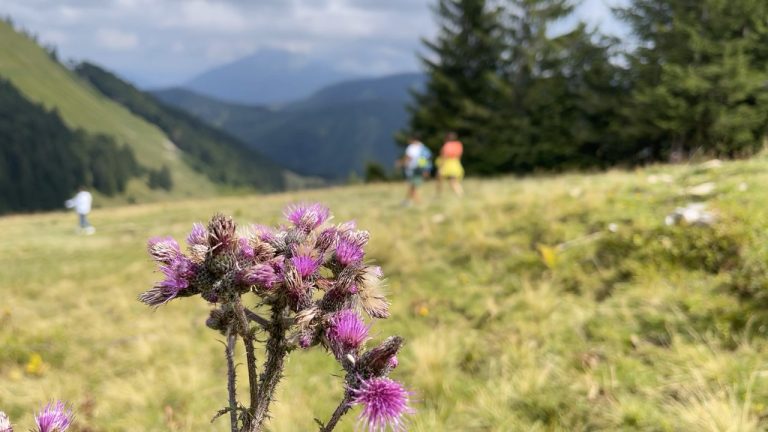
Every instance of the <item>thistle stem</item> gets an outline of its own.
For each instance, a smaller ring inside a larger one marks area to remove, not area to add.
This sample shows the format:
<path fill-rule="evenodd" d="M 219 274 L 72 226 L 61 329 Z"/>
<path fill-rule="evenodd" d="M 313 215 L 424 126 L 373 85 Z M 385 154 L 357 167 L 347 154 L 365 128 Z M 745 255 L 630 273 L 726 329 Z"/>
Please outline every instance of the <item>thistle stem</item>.
<path fill-rule="evenodd" d="M 234 362 L 234 350 L 236 342 L 236 334 L 231 327 L 227 333 L 227 343 L 225 351 L 227 361 L 228 377 L 227 385 L 229 400 L 229 408 L 231 427 L 231 432 L 238 432 L 237 421 L 237 407 L 236 384 L 236 374 Z"/>
<path fill-rule="evenodd" d="M 257 363 L 253 341 L 253 333 L 250 329 L 248 323 L 248 311 L 238 299 L 235 305 L 235 309 L 240 322 L 241 334 L 245 348 L 246 354 L 246 360 L 249 382 L 249 387 L 250 405 L 248 411 L 250 417 L 249 422 L 253 417 L 257 407 L 257 402 L 260 398 L 257 369 Z"/>
<path fill-rule="evenodd" d="M 250 427 L 250 432 L 257 432 L 261 430 L 264 422 L 267 417 L 270 403 L 272 402 L 274 391 L 279 381 L 282 377 L 285 357 L 288 352 L 285 341 L 285 336 L 287 328 L 284 324 L 282 319 L 286 306 L 282 302 L 272 306 L 272 322 L 269 329 L 269 338 L 266 345 L 267 359 L 264 366 L 264 370 L 259 383 L 257 403 L 253 415 L 253 420 Z"/>
<path fill-rule="evenodd" d="M 328 422 L 325 426 L 320 429 L 320 432 L 331 432 L 336 426 L 339 420 L 348 412 L 351 407 L 350 402 L 351 398 L 348 391 L 341 402 L 336 409 Z"/>

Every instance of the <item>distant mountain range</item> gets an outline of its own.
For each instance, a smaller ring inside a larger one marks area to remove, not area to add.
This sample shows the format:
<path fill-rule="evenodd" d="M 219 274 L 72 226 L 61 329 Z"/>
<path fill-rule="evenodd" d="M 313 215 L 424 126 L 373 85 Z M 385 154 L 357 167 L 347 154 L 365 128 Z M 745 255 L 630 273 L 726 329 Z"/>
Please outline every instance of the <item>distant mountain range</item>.
<path fill-rule="evenodd" d="M 408 117 L 406 107 L 410 99 L 410 90 L 423 88 L 425 76 L 419 73 L 407 73 L 377 78 L 351 80 L 324 87 L 308 97 L 279 107 L 268 108 L 227 102 L 206 96 L 184 88 L 176 88 L 152 92 L 160 100 L 186 111 L 236 136 L 256 150 L 291 170 L 304 175 L 318 176 L 335 181 L 346 179 L 351 173 L 362 174 L 366 162 L 375 162 L 390 168 L 400 152 L 394 140 L 394 134 L 406 125 Z"/>
<path fill-rule="evenodd" d="M 202 73 L 182 86 L 197 93 L 224 101 L 252 105 L 271 105 L 285 103 L 303 98 L 329 84 L 353 78 L 352 74 L 342 71 L 333 64 L 311 59 L 305 56 L 281 50 L 265 49 L 245 57 Z"/>
<path fill-rule="evenodd" d="M 108 202 L 142 202 L 184 196 L 208 196 L 235 189 L 270 191 L 304 185 L 304 179 L 286 170 L 234 137 L 213 127 L 186 113 L 170 108 L 95 65 L 83 64 L 74 71 L 67 69 L 29 37 L 17 31 L 9 24 L 0 19 L 0 79 L 3 83 L 0 112 L 6 113 L 0 119 L 15 128 L 0 127 L 4 152 L 0 157 L 11 164 L 0 177 L 0 202 L 0 212 L 47 209 L 62 203 L 80 182 L 105 195 L 97 196 L 97 204 Z M 126 171 L 119 175 L 112 175 L 116 169 Z M 9 177 L 10 169 L 21 170 Z"/>

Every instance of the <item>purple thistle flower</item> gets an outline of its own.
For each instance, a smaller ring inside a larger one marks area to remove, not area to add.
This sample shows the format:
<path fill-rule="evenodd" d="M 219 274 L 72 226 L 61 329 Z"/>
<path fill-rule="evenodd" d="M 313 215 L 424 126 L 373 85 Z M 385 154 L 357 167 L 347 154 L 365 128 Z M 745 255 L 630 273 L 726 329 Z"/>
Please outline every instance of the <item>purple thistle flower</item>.
<path fill-rule="evenodd" d="M 0 432 L 13 432 L 13 429 L 10 420 L 6 414 L 4 412 L 0 411 Z"/>
<path fill-rule="evenodd" d="M 330 345 L 335 354 L 340 357 L 359 348 L 368 337 L 369 328 L 355 311 L 347 309 L 337 313 L 331 318 L 329 328 L 325 331 Z"/>
<path fill-rule="evenodd" d="M 263 225 L 255 224 L 251 226 L 251 230 L 253 231 L 257 238 L 264 242 L 269 243 L 273 243 L 276 238 L 275 233 L 273 228 Z"/>
<path fill-rule="evenodd" d="M 314 274 L 318 269 L 320 265 L 319 260 L 307 255 L 299 255 L 291 257 L 291 261 L 296 269 L 303 279 L 304 279 Z"/>
<path fill-rule="evenodd" d="M 405 390 L 401 384 L 388 378 L 374 378 L 367 380 L 363 380 L 358 388 L 352 390 L 353 398 L 351 403 L 360 405 L 364 408 L 359 417 L 360 421 L 366 429 L 372 432 L 384 431 L 388 428 L 394 431 L 404 431 L 406 426 L 402 416 L 414 412 L 409 406 L 409 392 Z"/>
<path fill-rule="evenodd" d="M 279 281 L 279 278 L 272 266 L 267 264 L 258 264 L 260 265 L 253 266 L 249 268 L 242 274 L 241 279 L 245 284 L 252 285 L 256 285 L 261 288 L 270 289 Z"/>
<path fill-rule="evenodd" d="M 57 403 L 50 403 L 39 412 L 35 417 L 35 421 L 38 428 L 38 432 L 64 432 L 71 425 L 73 418 L 73 412 L 67 405 L 60 401 L 55 402 Z"/>
<path fill-rule="evenodd" d="M 191 231 L 188 235 L 186 240 L 189 246 L 208 246 L 208 233 L 207 229 L 203 224 L 199 223 L 194 223 Z"/>
<path fill-rule="evenodd" d="M 188 288 L 191 280 L 197 273 L 199 269 L 197 264 L 196 264 L 183 255 L 179 255 L 168 264 L 160 267 L 160 271 L 165 275 L 165 279 L 157 284 L 151 289 L 140 295 L 139 300 L 144 303 L 150 306 L 158 306 L 168 302 L 179 295 L 179 293 Z"/>
<path fill-rule="evenodd" d="M 287 207 L 285 211 L 285 217 L 297 227 L 306 232 L 311 231 L 321 225 L 330 217 L 330 210 L 318 203 L 313 204 L 295 204 Z"/>
<path fill-rule="evenodd" d="M 345 266 L 355 263 L 361 262 L 365 254 L 362 247 L 349 239 L 347 237 L 339 239 L 336 248 L 336 257 L 341 264 Z"/>
<path fill-rule="evenodd" d="M 149 239 L 147 248 L 150 255 L 154 260 L 160 263 L 168 264 L 181 254 L 179 245 L 176 240 L 169 236 L 164 237 L 154 237 Z"/>
<path fill-rule="evenodd" d="M 253 260 L 255 256 L 254 248 L 250 244 L 249 240 L 246 238 L 239 238 L 238 243 L 238 255 L 242 258 L 248 260 Z"/>

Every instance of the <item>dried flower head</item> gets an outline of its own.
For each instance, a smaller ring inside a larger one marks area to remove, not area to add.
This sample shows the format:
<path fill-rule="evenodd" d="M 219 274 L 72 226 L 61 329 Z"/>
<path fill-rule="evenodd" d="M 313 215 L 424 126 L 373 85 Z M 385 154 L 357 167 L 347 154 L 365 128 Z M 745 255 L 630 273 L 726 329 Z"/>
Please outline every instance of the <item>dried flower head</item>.
<path fill-rule="evenodd" d="M 310 204 L 301 203 L 287 207 L 285 213 L 285 217 L 296 227 L 306 232 L 311 231 L 323 224 L 330 216 L 330 210 L 318 203 Z"/>
<path fill-rule="evenodd" d="M 403 416 L 413 412 L 409 405 L 409 393 L 399 383 L 388 378 L 374 378 L 367 380 L 363 380 L 358 388 L 352 390 L 353 398 L 351 403 L 361 405 L 363 409 L 359 418 L 363 426 L 371 432 L 385 431 L 389 428 L 393 431 L 404 431 L 406 427 Z"/>
<path fill-rule="evenodd" d="M 147 249 L 151 257 L 158 262 L 168 264 L 181 254 L 179 244 L 171 237 L 165 236 L 167 237 L 154 237 L 149 240 Z"/>
<path fill-rule="evenodd" d="M 35 420 L 38 430 L 37 432 L 65 432 L 71 424 L 74 416 L 72 411 L 67 405 L 60 401 L 54 403 L 52 402 L 45 407 L 35 416 Z"/>

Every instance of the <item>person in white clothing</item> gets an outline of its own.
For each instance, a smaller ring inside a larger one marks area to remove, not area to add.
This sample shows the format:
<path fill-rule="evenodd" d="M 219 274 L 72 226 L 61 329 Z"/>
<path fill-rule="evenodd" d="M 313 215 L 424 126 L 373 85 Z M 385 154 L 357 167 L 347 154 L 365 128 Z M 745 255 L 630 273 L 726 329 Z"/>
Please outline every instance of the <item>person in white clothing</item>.
<path fill-rule="evenodd" d="M 78 193 L 72 198 L 65 202 L 65 207 L 74 209 L 79 218 L 79 227 L 81 231 L 87 234 L 93 234 L 95 231 L 94 227 L 88 222 L 87 215 L 90 213 L 92 204 L 92 195 L 84 187 L 80 187 Z"/>
<path fill-rule="evenodd" d="M 419 202 L 418 189 L 422 184 L 424 180 L 429 174 L 431 167 L 431 152 L 415 135 L 409 139 L 409 145 L 406 147 L 405 154 L 401 162 L 408 185 L 407 195 L 404 204 L 407 205 Z"/>

